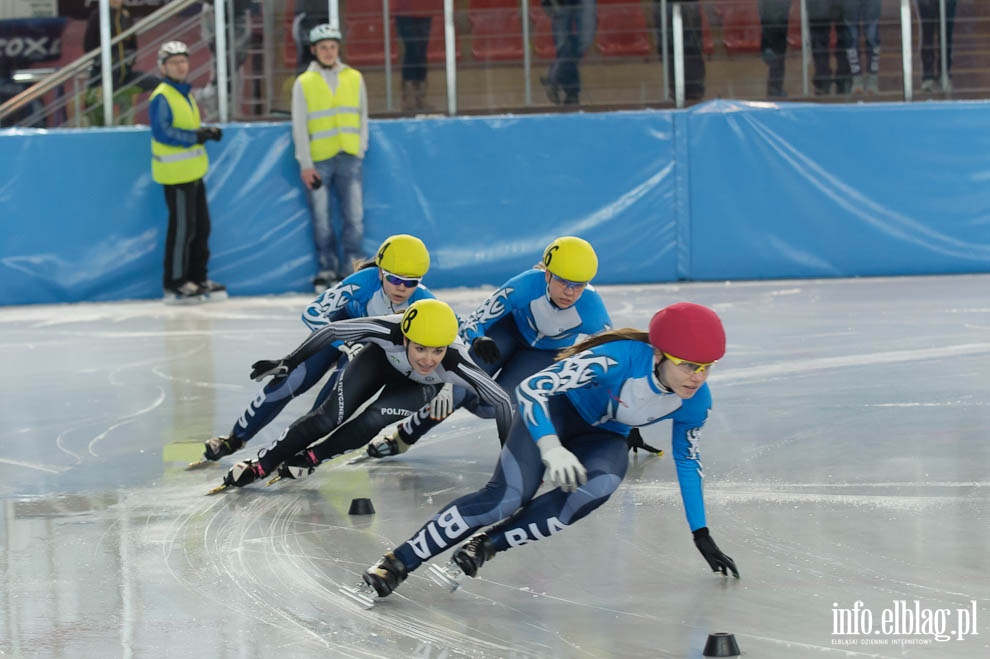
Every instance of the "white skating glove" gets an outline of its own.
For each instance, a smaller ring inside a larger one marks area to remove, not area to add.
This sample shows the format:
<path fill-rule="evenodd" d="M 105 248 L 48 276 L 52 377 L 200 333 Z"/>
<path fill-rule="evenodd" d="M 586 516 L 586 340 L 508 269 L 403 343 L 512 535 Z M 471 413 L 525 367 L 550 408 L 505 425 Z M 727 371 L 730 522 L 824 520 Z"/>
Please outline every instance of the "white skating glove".
<path fill-rule="evenodd" d="M 384 435 L 376 437 L 368 446 L 366 450 L 367 454 L 373 458 L 382 458 L 403 453 L 409 449 L 409 445 L 402 440 L 397 430 L 390 435 Z"/>
<path fill-rule="evenodd" d="M 430 418 L 437 421 L 443 420 L 454 411 L 452 385 L 449 383 L 445 383 L 437 394 L 429 404 Z"/>
<path fill-rule="evenodd" d="M 588 479 L 586 469 L 572 452 L 562 446 L 557 435 L 546 435 L 538 440 L 537 445 L 540 451 L 542 461 L 545 466 L 547 477 L 551 485 L 560 487 L 564 492 L 573 492 Z"/>

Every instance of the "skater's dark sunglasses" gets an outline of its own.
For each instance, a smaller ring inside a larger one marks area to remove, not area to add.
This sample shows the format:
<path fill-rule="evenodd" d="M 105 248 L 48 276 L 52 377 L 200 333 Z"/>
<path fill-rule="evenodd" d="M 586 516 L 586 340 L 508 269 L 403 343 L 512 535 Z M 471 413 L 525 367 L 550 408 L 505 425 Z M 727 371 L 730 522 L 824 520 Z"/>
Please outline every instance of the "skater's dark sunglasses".
<path fill-rule="evenodd" d="M 552 274 L 552 279 L 563 285 L 566 289 L 571 290 L 583 290 L 588 284 L 588 282 L 577 282 L 565 279 L 554 274 Z"/>
<path fill-rule="evenodd" d="M 673 363 L 673 364 L 686 373 L 695 374 L 699 374 L 707 372 L 716 362 L 704 363 L 696 363 L 680 359 L 665 352 L 663 352 L 664 357 Z"/>
<path fill-rule="evenodd" d="M 404 278 L 382 269 L 382 272 L 386 281 L 395 286 L 404 286 L 407 288 L 415 288 L 420 284 L 421 280 L 420 278 Z"/>

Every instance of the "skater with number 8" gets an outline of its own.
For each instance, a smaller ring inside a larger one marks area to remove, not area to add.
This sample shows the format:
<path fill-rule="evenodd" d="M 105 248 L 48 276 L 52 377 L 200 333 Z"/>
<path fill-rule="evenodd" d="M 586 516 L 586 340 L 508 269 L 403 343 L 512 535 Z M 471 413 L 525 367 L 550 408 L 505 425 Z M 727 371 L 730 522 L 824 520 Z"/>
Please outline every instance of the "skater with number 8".
<path fill-rule="evenodd" d="M 407 541 L 396 547 L 363 573 L 363 583 L 344 592 L 367 607 L 374 604 L 374 595 L 384 598 L 424 562 L 465 540 L 446 567 L 430 566 L 436 580 L 454 588 L 461 573 L 472 577 L 500 552 L 557 534 L 605 503 L 624 478 L 628 464 L 626 436 L 632 428 L 672 419 L 672 448 L 681 493 L 695 545 L 713 572 L 740 577 L 734 561 L 720 550 L 709 533 L 704 509 L 698 439 L 711 407 L 711 394 L 706 381 L 713 364 L 725 354 L 725 334 L 719 317 L 707 307 L 683 301 L 659 310 L 651 319 L 648 332 L 628 328 L 604 332 L 563 351 L 558 361 L 523 381 L 517 389 L 518 411 L 492 477 L 486 486 L 447 505 Z M 536 497 L 543 479 L 553 488 Z"/>
<path fill-rule="evenodd" d="M 384 427 L 418 411 L 428 415 L 433 407 L 431 402 L 447 383 L 471 389 L 484 404 L 492 407 L 500 438 L 508 432 L 512 411 L 508 396 L 494 381 L 469 358 L 467 348 L 457 335 L 458 319 L 448 304 L 435 299 L 424 299 L 411 304 L 402 315 L 337 321 L 312 334 L 291 354 L 280 360 L 255 362 L 251 378 L 286 377 L 309 357 L 335 341 L 365 344 L 364 348 L 346 365 L 326 402 L 290 425 L 272 445 L 259 451 L 256 458 L 236 463 L 213 493 L 229 487 L 242 487 L 271 474 L 277 474 L 276 478 L 298 479 L 309 475 L 323 461 L 365 445 Z"/>
<path fill-rule="evenodd" d="M 430 266 L 430 255 L 424 243 L 417 237 L 406 234 L 388 236 L 381 244 L 374 258 L 356 266 L 356 271 L 335 286 L 328 289 L 310 303 L 302 313 L 302 321 L 313 333 L 334 321 L 401 313 L 411 304 L 422 299 L 434 299 L 434 295 L 421 283 Z M 306 392 L 327 374 L 332 374 L 315 399 L 313 410 L 323 403 L 333 389 L 337 377 L 356 350 L 338 341 L 311 355 L 294 369 L 291 377 L 273 378 L 251 401 L 228 433 L 204 441 L 204 459 L 189 465 L 194 468 L 216 461 L 239 450 L 269 423 L 295 398 Z"/>

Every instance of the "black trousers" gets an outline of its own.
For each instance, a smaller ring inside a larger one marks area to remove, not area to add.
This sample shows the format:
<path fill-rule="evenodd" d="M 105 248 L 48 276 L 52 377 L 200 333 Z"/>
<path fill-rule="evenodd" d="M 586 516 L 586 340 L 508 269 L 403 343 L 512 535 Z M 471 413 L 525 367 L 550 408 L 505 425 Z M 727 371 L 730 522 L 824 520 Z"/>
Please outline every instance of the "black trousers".
<path fill-rule="evenodd" d="M 210 253 L 208 243 L 211 226 L 207 202 L 205 185 L 202 178 L 188 183 L 163 186 L 169 213 L 165 250 L 163 285 L 164 289 L 174 289 L 186 281 L 201 283 L 208 280 L 207 270 Z"/>
<path fill-rule="evenodd" d="M 421 17 L 396 15 L 395 20 L 397 32 L 403 43 L 403 57 L 401 73 L 402 80 L 422 82 L 427 79 L 427 70 L 428 49 L 431 26 L 431 16 Z"/>
<path fill-rule="evenodd" d="M 380 430 L 411 415 L 431 401 L 439 390 L 439 386 L 418 383 L 406 377 L 391 366 L 383 350 L 375 344 L 369 344 L 349 362 L 340 375 L 333 390 L 322 405 L 297 420 L 269 447 L 258 452 L 259 462 L 267 473 L 272 473 L 282 462 L 310 446 L 318 459 L 322 461 L 369 443 Z M 366 402 L 375 399 L 356 417 L 355 412 Z"/>

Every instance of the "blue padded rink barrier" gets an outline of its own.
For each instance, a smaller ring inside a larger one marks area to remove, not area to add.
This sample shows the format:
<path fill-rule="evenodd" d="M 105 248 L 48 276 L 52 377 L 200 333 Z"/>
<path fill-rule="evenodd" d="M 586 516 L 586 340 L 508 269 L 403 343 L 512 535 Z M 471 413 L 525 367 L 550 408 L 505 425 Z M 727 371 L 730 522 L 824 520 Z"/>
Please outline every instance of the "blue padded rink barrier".
<path fill-rule="evenodd" d="M 602 286 L 616 325 L 644 327 L 654 309 L 684 298 L 712 306 L 723 316 L 729 351 L 710 377 L 715 408 L 701 440 L 709 524 L 716 542 L 741 568 L 738 582 L 710 574 L 688 531 L 670 457 L 632 455 L 628 478 L 606 505 L 560 535 L 500 554 L 453 594 L 432 583 L 423 568 L 371 611 L 362 611 L 338 593 L 385 551 L 406 538 L 443 504 L 486 483 L 499 450 L 493 424 L 459 412 L 403 456 L 354 466 L 339 457 L 305 480 L 203 496 L 221 478 L 222 467 L 185 471 L 205 438 L 227 430 L 259 387 L 247 377 L 251 361 L 283 355 L 307 334 L 298 317 L 309 296 L 242 297 L 192 308 L 165 307 L 158 301 L 0 307 L 0 359 L 5 371 L 0 449 L 0 557 L 5 587 L 0 603 L 0 657 L 213 657 L 484 658 L 701 657 L 708 633 L 732 632 L 745 657 L 990 657 L 990 588 L 985 561 L 990 540 L 990 376 L 990 275 Z M 244 453 L 270 442 L 311 401 L 309 394 L 293 403 Z M 489 288 L 438 289 L 461 313 L 473 309 Z M 376 515 L 348 516 L 348 504 L 354 497 L 371 497 Z M 646 430 L 645 441 L 670 449 L 665 427 Z"/>

